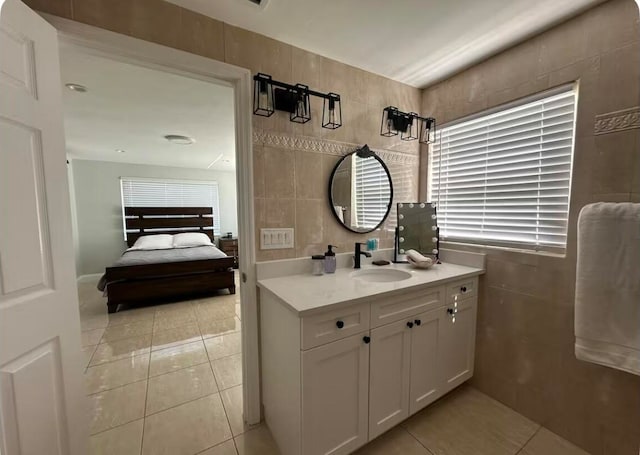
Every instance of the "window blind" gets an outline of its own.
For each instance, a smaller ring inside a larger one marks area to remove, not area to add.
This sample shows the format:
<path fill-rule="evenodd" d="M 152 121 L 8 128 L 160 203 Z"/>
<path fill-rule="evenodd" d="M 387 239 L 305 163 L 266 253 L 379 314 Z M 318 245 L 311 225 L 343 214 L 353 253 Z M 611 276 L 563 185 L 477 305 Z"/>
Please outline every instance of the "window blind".
<path fill-rule="evenodd" d="M 372 157 L 363 159 L 354 154 L 354 176 L 355 182 L 354 201 L 356 220 L 357 226 L 363 228 L 373 228 L 378 225 L 383 218 L 387 211 L 388 207 L 387 202 L 390 200 L 391 190 L 388 177 L 385 170 L 376 159 Z"/>
<path fill-rule="evenodd" d="M 441 238 L 488 244 L 525 245 L 534 249 L 564 249 L 566 244 L 574 134 L 576 94 L 572 85 L 534 100 L 530 100 L 440 128 L 430 155 L 429 178 L 429 199 L 436 202 Z"/>
<path fill-rule="evenodd" d="M 220 220 L 218 182 L 168 180 L 135 178 L 121 178 L 121 190 L 123 207 L 150 207 L 212 207 L 213 211 L 214 235 L 220 235 Z"/>

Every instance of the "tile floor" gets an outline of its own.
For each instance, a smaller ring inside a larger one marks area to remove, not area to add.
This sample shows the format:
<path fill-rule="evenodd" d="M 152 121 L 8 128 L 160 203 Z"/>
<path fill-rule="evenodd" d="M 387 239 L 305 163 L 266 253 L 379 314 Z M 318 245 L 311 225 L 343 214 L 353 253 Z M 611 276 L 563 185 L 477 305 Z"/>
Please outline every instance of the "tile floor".
<path fill-rule="evenodd" d="M 86 386 L 90 404 L 90 455 L 275 455 L 279 453 L 266 425 L 247 427 L 242 420 L 242 387 L 239 295 L 231 296 L 223 291 L 216 297 L 126 310 L 108 316 L 104 300 L 92 281 L 79 284 L 82 340 L 86 357 Z M 463 386 L 359 450 L 358 455 L 585 455 L 586 453 L 544 428 L 469 386 Z"/>

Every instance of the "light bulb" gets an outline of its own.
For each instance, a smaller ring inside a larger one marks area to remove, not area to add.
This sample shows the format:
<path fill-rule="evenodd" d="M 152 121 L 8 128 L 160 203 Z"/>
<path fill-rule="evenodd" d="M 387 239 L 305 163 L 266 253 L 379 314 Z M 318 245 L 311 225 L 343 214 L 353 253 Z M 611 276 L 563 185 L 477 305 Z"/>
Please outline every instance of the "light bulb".
<path fill-rule="evenodd" d="M 425 208 L 425 204 L 423 203 L 421 203 L 420 206 L 420 208 Z"/>
<path fill-rule="evenodd" d="M 409 205 L 410 208 L 413 208 L 414 206 L 413 202 L 412 204 L 411 202 Z"/>
<path fill-rule="evenodd" d="M 405 240 L 404 237 L 400 237 L 399 240 L 402 244 Z"/>
<path fill-rule="evenodd" d="M 404 226 L 399 226 L 399 231 L 402 231 L 400 232 L 404 231 Z"/>
<path fill-rule="evenodd" d="M 403 218 L 404 220 L 404 215 L 403 214 L 399 214 L 398 217 L 398 218 L 402 220 Z"/>
<path fill-rule="evenodd" d="M 260 92 L 259 97 L 259 107 L 263 109 L 267 108 L 268 104 L 268 96 L 266 92 Z"/>
<path fill-rule="evenodd" d="M 433 249 L 432 252 L 434 254 L 438 254 L 438 249 Z"/>

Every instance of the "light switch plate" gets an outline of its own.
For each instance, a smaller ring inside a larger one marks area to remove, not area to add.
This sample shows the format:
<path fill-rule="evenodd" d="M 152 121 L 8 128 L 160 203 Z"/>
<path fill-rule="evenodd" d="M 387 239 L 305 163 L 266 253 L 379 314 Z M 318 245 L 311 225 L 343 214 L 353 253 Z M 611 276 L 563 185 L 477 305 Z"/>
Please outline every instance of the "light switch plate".
<path fill-rule="evenodd" d="M 265 228 L 260 230 L 261 246 L 260 245 L 261 250 L 276 249 L 289 249 L 294 248 L 294 228 Z"/>

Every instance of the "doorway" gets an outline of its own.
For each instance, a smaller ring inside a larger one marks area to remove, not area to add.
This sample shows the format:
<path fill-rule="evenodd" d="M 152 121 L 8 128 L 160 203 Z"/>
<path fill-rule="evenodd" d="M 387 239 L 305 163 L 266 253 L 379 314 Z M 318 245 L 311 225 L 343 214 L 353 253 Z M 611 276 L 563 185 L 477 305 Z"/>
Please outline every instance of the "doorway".
<path fill-rule="evenodd" d="M 47 20 L 58 30 L 60 45 L 65 48 L 77 48 L 88 54 L 205 81 L 224 81 L 233 89 L 237 170 L 236 176 L 238 220 L 239 262 L 238 280 L 241 288 L 242 366 L 243 385 L 242 389 L 244 420 L 249 423 L 257 423 L 260 419 L 259 377 L 258 362 L 258 332 L 254 265 L 255 261 L 254 240 L 251 118 L 250 103 L 251 75 L 247 70 L 212 60 L 59 18 L 48 16 Z"/>

